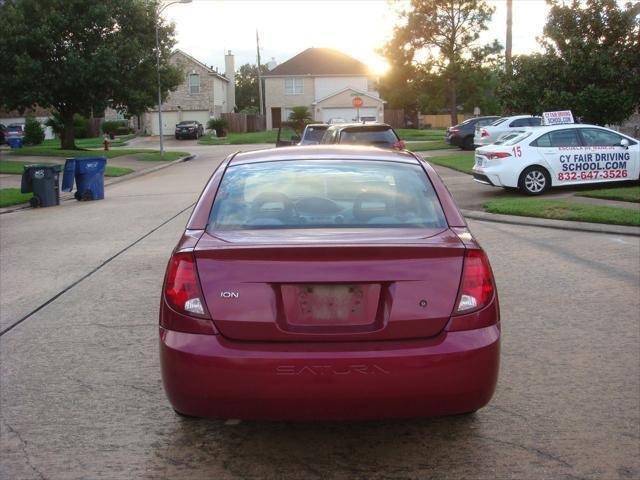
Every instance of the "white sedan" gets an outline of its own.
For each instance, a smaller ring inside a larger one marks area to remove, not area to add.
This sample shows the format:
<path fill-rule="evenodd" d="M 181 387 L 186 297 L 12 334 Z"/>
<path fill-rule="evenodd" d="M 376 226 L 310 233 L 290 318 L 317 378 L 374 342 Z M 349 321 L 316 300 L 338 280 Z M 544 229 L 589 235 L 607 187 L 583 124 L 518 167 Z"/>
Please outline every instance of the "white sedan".
<path fill-rule="evenodd" d="M 528 195 L 540 195 L 553 186 L 633 180 L 638 180 L 640 176 L 640 146 L 638 140 L 603 127 L 581 124 L 572 124 L 521 129 L 505 136 L 494 144 L 476 149 L 473 176 L 476 181 L 497 187 L 518 188 Z"/>
<path fill-rule="evenodd" d="M 542 120 L 540 116 L 522 115 L 516 115 L 518 116 L 502 117 L 490 124 L 485 126 L 476 126 L 474 134 L 474 144 L 476 147 L 491 144 L 499 140 L 502 136 L 515 130 L 519 130 L 525 127 L 541 125 Z"/>

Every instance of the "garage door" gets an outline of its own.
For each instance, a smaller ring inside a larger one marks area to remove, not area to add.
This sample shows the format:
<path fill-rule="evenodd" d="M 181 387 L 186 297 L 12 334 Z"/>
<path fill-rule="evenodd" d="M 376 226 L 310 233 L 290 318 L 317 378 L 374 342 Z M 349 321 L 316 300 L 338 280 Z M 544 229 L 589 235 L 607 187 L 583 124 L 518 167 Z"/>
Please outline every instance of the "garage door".
<path fill-rule="evenodd" d="M 169 112 L 162 112 L 163 130 L 163 135 L 174 135 L 175 129 L 175 125 L 179 122 L 178 117 L 178 112 L 171 111 Z M 151 135 L 159 135 L 158 112 L 153 112 L 149 114 L 150 125 L 149 126 Z"/>
<path fill-rule="evenodd" d="M 206 110 L 202 111 L 182 111 L 182 121 L 192 120 L 200 122 L 206 130 L 207 123 L 210 117 L 210 113 Z"/>
<path fill-rule="evenodd" d="M 354 108 L 324 108 L 322 111 L 322 121 L 327 122 L 334 118 L 342 118 L 348 122 L 357 121 L 358 111 Z M 375 107 L 367 107 L 365 108 L 360 108 L 359 113 L 360 117 L 374 117 L 377 121 L 378 117 L 378 109 Z"/>

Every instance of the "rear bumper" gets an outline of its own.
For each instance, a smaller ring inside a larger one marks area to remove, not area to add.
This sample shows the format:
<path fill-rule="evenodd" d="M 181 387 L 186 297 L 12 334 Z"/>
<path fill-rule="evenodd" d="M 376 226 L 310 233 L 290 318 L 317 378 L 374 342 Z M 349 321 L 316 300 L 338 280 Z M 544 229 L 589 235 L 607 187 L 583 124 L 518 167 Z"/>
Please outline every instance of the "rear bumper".
<path fill-rule="evenodd" d="M 317 420 L 372 419 L 442 415 L 473 411 L 487 404 L 493 394 L 497 380 L 499 365 L 500 324 L 469 331 L 445 332 L 431 339 L 403 341 L 301 344 L 241 342 L 230 341 L 219 335 L 200 335 L 160 329 L 160 355 L 164 387 L 172 406 L 181 413 L 202 417 L 286 420 Z"/>

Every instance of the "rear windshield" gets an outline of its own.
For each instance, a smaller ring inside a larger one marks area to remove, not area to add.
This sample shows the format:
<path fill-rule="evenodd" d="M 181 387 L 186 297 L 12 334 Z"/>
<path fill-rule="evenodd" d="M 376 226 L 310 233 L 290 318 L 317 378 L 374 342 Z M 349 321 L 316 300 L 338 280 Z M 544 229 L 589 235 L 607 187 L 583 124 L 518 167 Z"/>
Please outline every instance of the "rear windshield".
<path fill-rule="evenodd" d="M 523 131 L 514 131 L 516 132 L 511 132 L 504 136 L 500 137 L 498 141 L 494 142 L 495 145 L 502 145 L 511 146 L 521 142 L 523 140 L 530 136 L 533 132 Z"/>
<path fill-rule="evenodd" d="M 495 120 L 494 122 L 489 125 L 494 126 L 501 124 L 508 119 L 505 117 Z"/>
<path fill-rule="evenodd" d="M 438 199 L 423 169 L 418 165 L 380 161 L 354 160 L 292 160 L 230 166 L 224 174 L 209 219 L 208 231 L 248 229 L 329 228 L 446 228 L 447 224 Z"/>
<path fill-rule="evenodd" d="M 326 126 L 318 126 L 316 127 L 307 127 L 305 131 L 304 136 L 302 140 L 305 143 L 319 143 L 328 127 Z"/>
<path fill-rule="evenodd" d="M 392 145 L 399 140 L 392 129 L 388 128 L 384 129 L 377 127 L 367 128 L 347 129 L 341 130 L 339 143 L 362 145 Z"/>

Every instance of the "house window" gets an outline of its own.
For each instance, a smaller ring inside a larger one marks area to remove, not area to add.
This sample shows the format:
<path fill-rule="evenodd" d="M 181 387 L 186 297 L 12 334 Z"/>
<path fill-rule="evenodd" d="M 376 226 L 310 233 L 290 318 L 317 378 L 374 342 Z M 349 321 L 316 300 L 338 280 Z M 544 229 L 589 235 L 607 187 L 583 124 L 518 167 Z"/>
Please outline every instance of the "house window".
<path fill-rule="evenodd" d="M 190 94 L 199 94 L 200 92 L 200 78 L 198 74 L 190 74 L 189 77 L 189 84 Z"/>
<path fill-rule="evenodd" d="M 285 78 L 285 95 L 298 95 L 303 94 L 303 78 Z"/>

